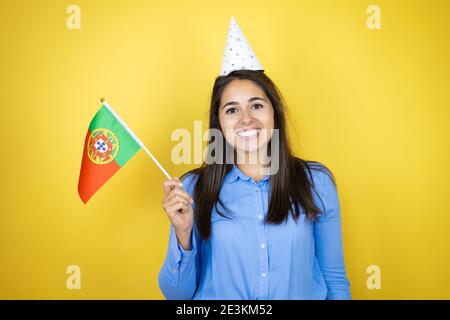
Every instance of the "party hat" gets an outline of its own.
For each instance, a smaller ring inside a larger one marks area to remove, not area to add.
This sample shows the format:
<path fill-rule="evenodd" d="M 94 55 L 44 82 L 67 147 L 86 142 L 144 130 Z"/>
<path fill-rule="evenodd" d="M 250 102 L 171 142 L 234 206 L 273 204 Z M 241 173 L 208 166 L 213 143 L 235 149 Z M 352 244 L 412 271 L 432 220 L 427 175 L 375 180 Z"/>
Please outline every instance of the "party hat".
<path fill-rule="evenodd" d="M 240 28 L 239 27 L 234 17 L 231 17 L 231 21 L 227 37 L 227 41 L 222 64 L 220 75 L 225 76 L 235 70 L 239 70 L 243 69 L 250 70 L 264 70 L 262 66 Z"/>

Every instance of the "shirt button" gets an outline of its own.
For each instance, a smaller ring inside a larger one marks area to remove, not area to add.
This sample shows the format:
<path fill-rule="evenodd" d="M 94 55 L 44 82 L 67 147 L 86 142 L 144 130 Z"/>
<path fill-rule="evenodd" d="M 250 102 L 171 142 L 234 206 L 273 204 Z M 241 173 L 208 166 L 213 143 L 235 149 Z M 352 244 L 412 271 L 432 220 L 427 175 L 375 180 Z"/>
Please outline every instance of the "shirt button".
<path fill-rule="evenodd" d="M 259 189 L 254 190 L 257 192 L 259 192 Z"/>
<path fill-rule="evenodd" d="M 264 243 L 259 246 L 264 249 L 265 248 L 265 244 Z"/>
<path fill-rule="evenodd" d="M 173 269 L 173 272 L 177 273 L 175 272 L 179 271 L 177 269 Z"/>
<path fill-rule="evenodd" d="M 263 216 L 262 215 L 258 215 L 258 219 L 261 221 L 263 218 Z"/>
<path fill-rule="evenodd" d="M 266 273 L 261 273 L 261 275 L 262 277 L 266 277 Z"/>

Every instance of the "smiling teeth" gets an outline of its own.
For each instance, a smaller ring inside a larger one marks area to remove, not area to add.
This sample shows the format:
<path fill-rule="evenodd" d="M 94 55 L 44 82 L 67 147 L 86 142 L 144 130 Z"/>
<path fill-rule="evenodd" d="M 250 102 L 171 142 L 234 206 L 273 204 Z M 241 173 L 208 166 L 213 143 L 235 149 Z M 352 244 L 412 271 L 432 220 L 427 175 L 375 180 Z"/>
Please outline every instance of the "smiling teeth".
<path fill-rule="evenodd" d="M 237 135 L 244 137 L 254 136 L 255 135 L 259 133 L 261 129 L 250 129 L 252 130 L 247 130 L 238 132 Z"/>

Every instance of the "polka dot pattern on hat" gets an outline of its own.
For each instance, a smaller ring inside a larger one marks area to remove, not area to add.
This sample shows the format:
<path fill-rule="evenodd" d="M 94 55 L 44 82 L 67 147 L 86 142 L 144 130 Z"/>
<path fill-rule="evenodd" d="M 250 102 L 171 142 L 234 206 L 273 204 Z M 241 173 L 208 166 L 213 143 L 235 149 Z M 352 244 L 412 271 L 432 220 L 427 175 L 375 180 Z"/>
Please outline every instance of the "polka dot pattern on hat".
<path fill-rule="evenodd" d="M 239 70 L 243 69 L 250 70 L 265 70 L 257 58 L 253 50 L 238 25 L 234 17 L 232 17 L 227 37 L 226 47 L 224 53 L 220 75 L 225 76 L 235 70 Z"/>

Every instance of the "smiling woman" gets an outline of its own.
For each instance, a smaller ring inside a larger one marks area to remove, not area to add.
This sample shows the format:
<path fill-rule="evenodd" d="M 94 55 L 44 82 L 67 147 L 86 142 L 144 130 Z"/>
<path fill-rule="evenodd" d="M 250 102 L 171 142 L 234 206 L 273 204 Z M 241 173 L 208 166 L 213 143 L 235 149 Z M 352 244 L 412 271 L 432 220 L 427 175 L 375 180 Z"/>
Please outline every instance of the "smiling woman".
<path fill-rule="evenodd" d="M 222 160 L 211 164 L 204 163 L 198 168 L 187 173 L 179 180 L 167 180 L 164 184 L 166 194 L 162 204 L 172 222 L 167 256 L 159 276 L 160 288 L 168 299 L 345 299 L 350 298 L 349 283 L 346 274 L 343 255 L 339 200 L 332 173 L 318 162 L 302 160 L 292 154 L 286 131 L 283 99 L 275 85 L 262 71 L 244 70 L 234 70 L 229 75 L 217 77 L 213 90 L 210 113 L 210 129 L 222 130 L 223 147 Z M 278 171 L 263 174 L 265 168 L 261 159 L 255 163 L 236 161 L 254 153 L 267 154 L 273 143 L 280 144 L 277 155 L 271 154 L 270 163 L 275 157 L 279 163 Z M 234 149 L 234 162 L 227 163 L 226 148 Z M 278 130 L 278 141 L 269 133 Z"/>
<path fill-rule="evenodd" d="M 215 162 L 205 162 L 199 167 L 183 175 L 182 180 L 171 179 L 164 182 L 165 195 L 163 201 L 163 207 L 171 222 L 168 253 L 159 274 L 159 286 L 168 299 L 347 299 L 351 297 L 343 256 L 340 211 L 340 206 L 333 175 L 326 167 L 317 162 L 304 160 L 293 155 L 287 134 L 285 115 L 285 104 L 281 94 L 276 86 L 260 67 L 252 68 L 254 61 L 248 58 L 249 65 L 236 69 L 231 68 L 226 57 L 225 68 L 215 80 L 210 107 L 209 130 L 221 132 L 219 144 L 215 144 L 210 140 L 208 154 L 215 153 Z M 246 39 L 231 27 L 230 32 L 241 41 Z M 244 48 L 242 54 L 254 55 L 249 48 Z M 222 150 L 217 150 L 216 145 L 222 146 Z M 233 156 L 228 158 L 230 148 Z M 274 171 L 273 162 L 278 162 Z M 248 158 L 257 159 L 253 163 Z"/>

